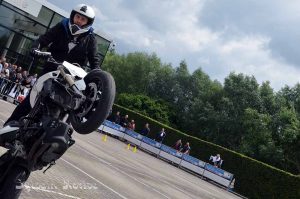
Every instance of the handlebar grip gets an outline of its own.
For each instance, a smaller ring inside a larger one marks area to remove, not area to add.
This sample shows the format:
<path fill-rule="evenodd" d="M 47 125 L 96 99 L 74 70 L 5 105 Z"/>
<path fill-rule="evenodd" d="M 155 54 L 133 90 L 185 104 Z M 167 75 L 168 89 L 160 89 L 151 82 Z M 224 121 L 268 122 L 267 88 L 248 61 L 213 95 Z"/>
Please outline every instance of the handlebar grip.
<path fill-rule="evenodd" d="M 43 58 L 47 58 L 51 57 L 51 52 L 44 52 L 37 49 L 33 49 L 32 51 L 32 55 L 38 57 Z"/>

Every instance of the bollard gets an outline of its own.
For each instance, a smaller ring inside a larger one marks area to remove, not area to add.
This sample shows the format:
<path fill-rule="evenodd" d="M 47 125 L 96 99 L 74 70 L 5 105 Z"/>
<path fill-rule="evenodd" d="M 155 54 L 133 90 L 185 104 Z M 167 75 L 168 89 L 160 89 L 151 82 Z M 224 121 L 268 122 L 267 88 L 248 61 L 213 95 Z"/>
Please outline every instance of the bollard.
<path fill-rule="evenodd" d="M 128 151 L 130 148 L 130 144 L 128 144 L 126 148 L 127 148 Z"/>
<path fill-rule="evenodd" d="M 135 153 L 137 152 L 137 147 L 135 146 L 132 151 Z"/>
<path fill-rule="evenodd" d="M 106 142 L 107 140 L 107 135 L 105 135 L 102 137 L 102 141 Z"/>

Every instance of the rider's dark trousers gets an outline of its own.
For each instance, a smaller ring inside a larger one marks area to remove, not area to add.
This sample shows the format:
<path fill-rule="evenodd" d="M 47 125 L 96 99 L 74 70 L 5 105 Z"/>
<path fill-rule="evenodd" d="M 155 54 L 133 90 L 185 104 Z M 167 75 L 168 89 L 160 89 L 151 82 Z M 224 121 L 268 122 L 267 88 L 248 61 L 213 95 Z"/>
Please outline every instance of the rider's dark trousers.
<path fill-rule="evenodd" d="M 31 109 L 30 100 L 30 92 L 25 98 L 15 109 L 12 114 L 5 123 L 4 125 L 11 121 L 16 120 L 14 121 L 18 121 L 21 117 L 28 115 Z"/>

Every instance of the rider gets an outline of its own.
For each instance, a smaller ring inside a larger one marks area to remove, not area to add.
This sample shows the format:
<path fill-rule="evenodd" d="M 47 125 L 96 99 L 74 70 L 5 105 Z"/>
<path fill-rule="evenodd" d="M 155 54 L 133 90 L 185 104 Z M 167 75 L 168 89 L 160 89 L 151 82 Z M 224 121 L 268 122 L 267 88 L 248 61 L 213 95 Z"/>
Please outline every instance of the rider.
<path fill-rule="evenodd" d="M 36 56 L 37 52 L 34 50 L 38 50 L 47 47 L 49 52 L 51 52 L 52 56 L 56 61 L 60 62 L 67 61 L 71 63 L 76 63 L 80 65 L 86 65 L 88 60 L 91 69 L 100 68 L 100 57 L 97 51 L 97 42 L 93 32 L 92 24 L 93 24 L 95 17 L 95 13 L 93 9 L 89 6 L 84 4 L 79 4 L 71 11 L 70 18 L 63 19 L 62 21 L 51 28 L 43 35 L 40 36 L 33 44 L 31 54 Z M 23 102 L 16 107 L 10 118 L 6 121 L 5 125 L 12 121 L 18 121 L 21 117 L 26 115 L 30 112 L 31 108 L 29 98 L 29 94 L 23 101 Z M 53 71 L 57 70 L 57 65 L 47 62 L 43 68 L 42 74 Z"/>

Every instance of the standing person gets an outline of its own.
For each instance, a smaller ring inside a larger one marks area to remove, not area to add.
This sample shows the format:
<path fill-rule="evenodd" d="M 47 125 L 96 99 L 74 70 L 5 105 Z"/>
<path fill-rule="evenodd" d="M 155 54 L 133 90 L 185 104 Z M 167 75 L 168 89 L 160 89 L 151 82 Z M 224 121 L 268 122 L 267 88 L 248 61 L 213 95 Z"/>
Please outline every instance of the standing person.
<path fill-rule="evenodd" d="M 134 131 L 135 129 L 135 121 L 133 119 L 129 122 L 128 129 L 130 129 Z"/>
<path fill-rule="evenodd" d="M 31 87 L 33 87 L 33 86 L 37 80 L 37 76 L 39 75 L 35 74 L 34 74 L 31 79 Z"/>
<path fill-rule="evenodd" d="M 1 91 L 3 80 L 3 73 L 4 65 L 6 62 L 6 58 L 2 57 L 0 59 L 0 91 Z"/>
<path fill-rule="evenodd" d="M 125 128 L 128 128 L 129 123 L 128 118 L 130 116 L 126 115 L 123 117 L 122 118 L 120 122 L 120 125 Z"/>
<path fill-rule="evenodd" d="M 113 116 L 112 121 L 113 122 L 116 124 L 120 124 L 121 119 L 120 112 L 121 111 L 117 111 L 115 115 Z"/>
<path fill-rule="evenodd" d="M 89 6 L 85 4 L 80 4 L 75 7 L 72 10 L 69 18 L 64 19 L 53 27 L 48 30 L 45 34 L 40 36 L 34 43 L 32 47 L 32 55 L 39 54 L 35 51 L 48 46 L 48 51 L 51 52 L 53 58 L 59 62 L 67 61 L 71 63 L 77 63 L 80 65 L 86 65 L 88 61 L 91 68 L 92 69 L 100 67 L 100 57 L 97 51 L 97 43 L 96 39 L 94 35 L 92 26 L 95 18 L 95 13 L 93 9 Z M 30 112 L 31 108 L 28 95 L 22 103 L 18 105 L 10 117 L 6 122 L 5 125 L 9 122 L 15 120 L 19 120 L 21 117 L 26 115 Z M 53 63 L 47 62 L 44 67 L 41 75 L 52 71 L 57 70 L 57 66 Z"/>
<path fill-rule="evenodd" d="M 162 143 L 166 135 L 165 129 L 163 127 L 160 132 L 157 133 L 155 140 L 158 142 Z"/>
<path fill-rule="evenodd" d="M 14 87 L 17 77 L 16 73 L 17 65 L 11 65 L 9 69 L 9 80 L 5 88 L 3 93 L 5 94 L 3 95 L 8 95 L 13 87 Z"/>
<path fill-rule="evenodd" d="M 18 73 L 22 73 L 22 68 L 23 67 L 19 66 L 16 71 Z"/>
<path fill-rule="evenodd" d="M 5 57 L 1 57 L 0 60 L 0 74 L 3 68 L 4 63 L 6 62 L 6 58 Z"/>
<path fill-rule="evenodd" d="M 184 154 L 185 154 L 189 155 L 191 148 L 188 141 L 187 143 L 186 141 L 186 143 L 182 148 L 180 151 L 181 152 Z"/>
<path fill-rule="evenodd" d="M 22 73 L 23 80 L 24 78 L 25 80 L 28 76 L 28 71 L 27 70 L 23 70 Z"/>
<path fill-rule="evenodd" d="M 140 134 L 144 136 L 148 136 L 150 132 L 149 123 L 146 123 L 143 129 L 141 130 Z"/>
<path fill-rule="evenodd" d="M 177 149 L 175 150 L 180 151 L 182 147 L 182 142 L 180 138 L 179 140 L 177 140 L 174 146 L 174 149 Z"/>
<path fill-rule="evenodd" d="M 10 72 L 9 68 L 9 64 L 8 63 L 4 63 L 3 66 L 2 70 L 1 75 L 2 78 L 9 79 L 9 72 Z"/>
<path fill-rule="evenodd" d="M 220 168 L 222 164 L 223 160 L 221 159 L 220 154 L 215 155 L 217 156 L 210 156 L 210 159 L 208 160 L 212 161 L 215 167 L 219 167 Z"/>
<path fill-rule="evenodd" d="M 4 94 L 4 91 L 9 81 L 8 81 L 10 73 L 9 69 L 9 65 L 8 63 L 4 63 L 1 75 L 2 80 L 1 78 L 0 93 L 1 95 Z"/>

